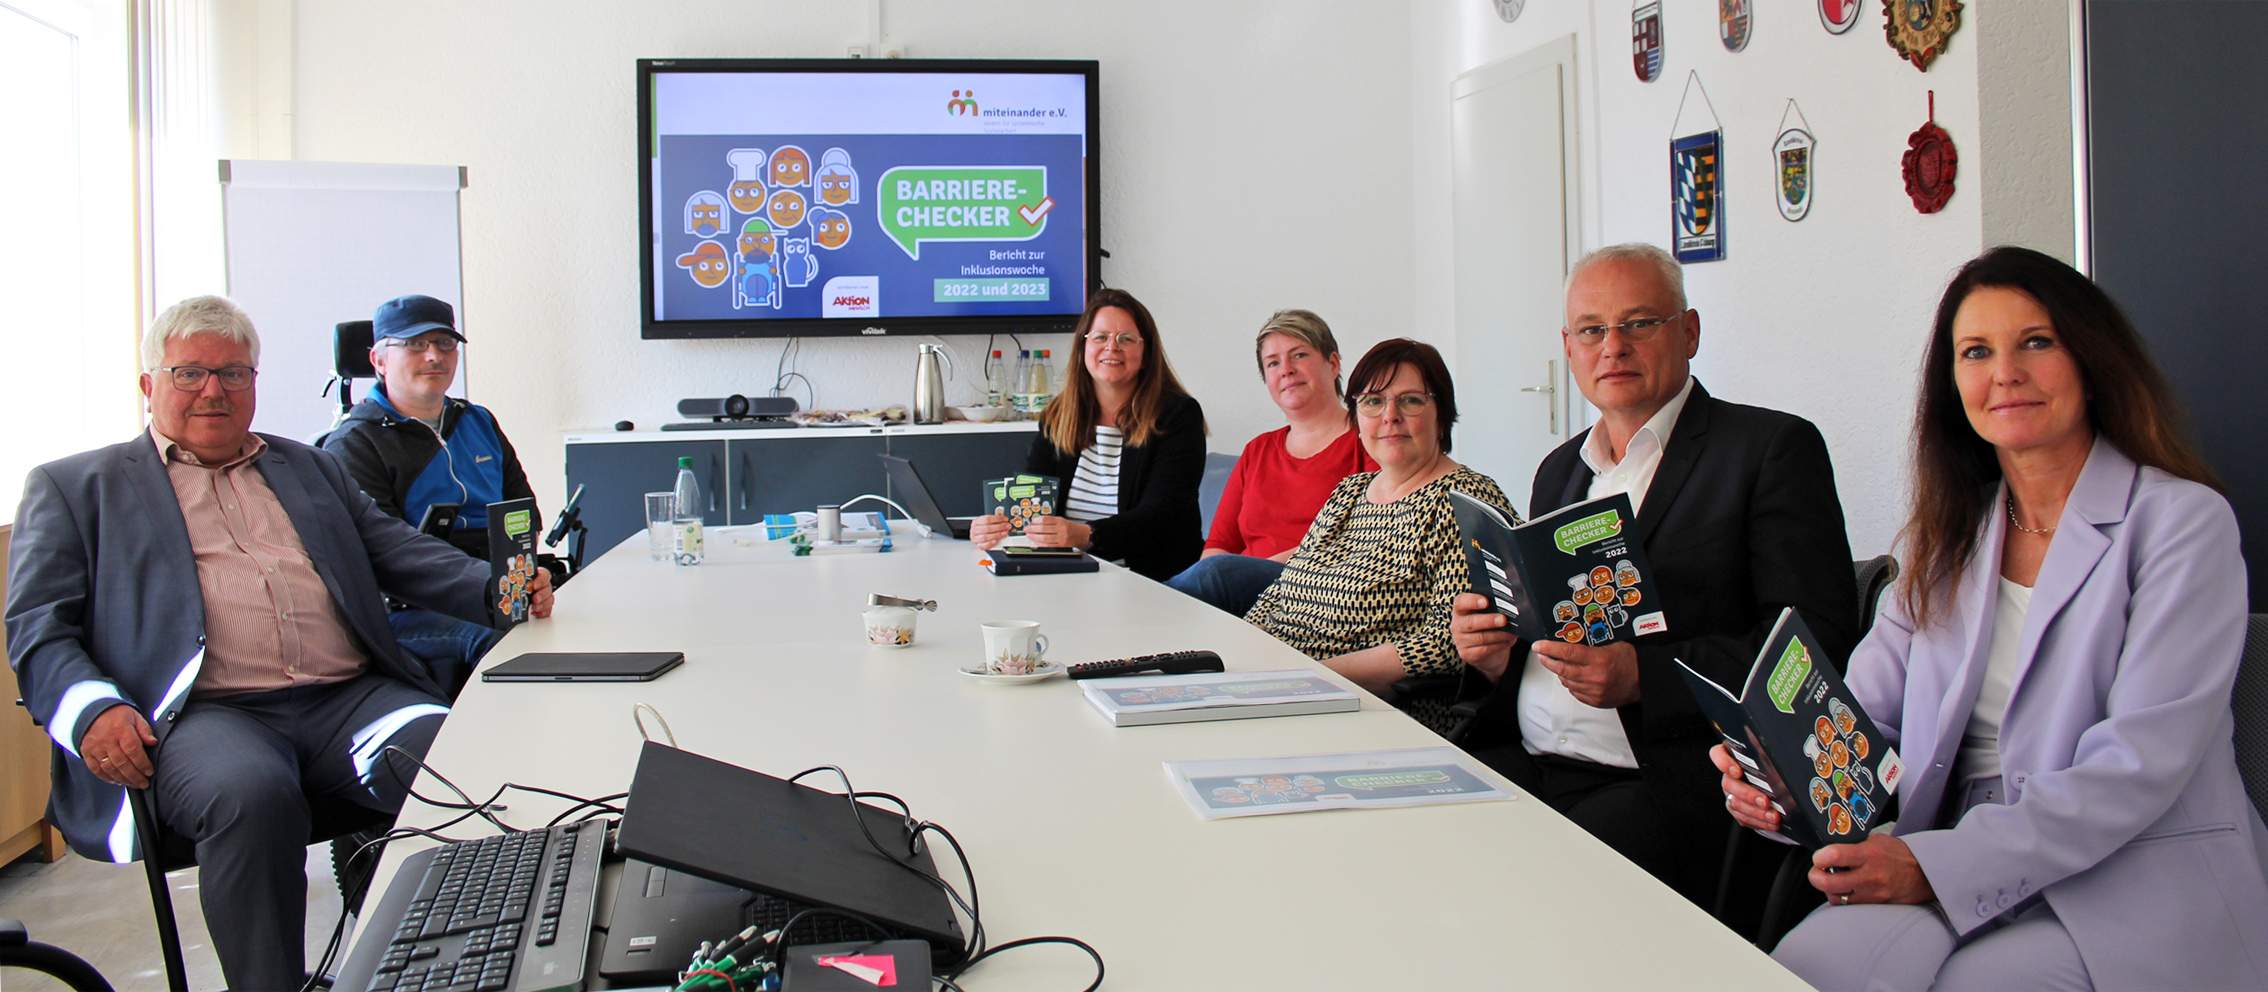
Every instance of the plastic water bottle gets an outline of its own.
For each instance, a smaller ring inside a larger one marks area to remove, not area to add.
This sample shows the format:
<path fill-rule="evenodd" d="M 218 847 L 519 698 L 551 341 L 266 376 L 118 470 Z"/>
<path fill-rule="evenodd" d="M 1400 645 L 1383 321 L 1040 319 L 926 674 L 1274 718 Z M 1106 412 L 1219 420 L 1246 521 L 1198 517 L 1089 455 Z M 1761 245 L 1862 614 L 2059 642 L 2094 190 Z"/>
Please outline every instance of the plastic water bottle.
<path fill-rule="evenodd" d="M 986 406 L 996 408 L 1004 405 L 1004 396 L 1001 387 L 1003 374 L 1002 367 L 1002 351 L 994 350 L 990 353 L 991 359 L 986 368 Z"/>
<path fill-rule="evenodd" d="M 1010 383 L 1009 397 L 1011 404 L 1017 409 L 1027 412 L 1032 410 L 1029 404 L 1028 387 L 1032 364 L 1032 350 L 1019 350 L 1019 356 Z"/>
<path fill-rule="evenodd" d="M 693 469 L 693 457 L 678 458 L 679 469 L 675 487 L 676 514 L 673 524 L 673 553 L 676 564 L 684 566 L 699 565 L 704 558 L 704 544 L 702 511 L 704 504 L 698 482 Z"/>
<path fill-rule="evenodd" d="M 1040 351 L 1040 358 L 1035 367 L 1032 391 L 1034 395 L 1033 408 L 1035 412 L 1045 408 L 1054 395 L 1055 371 L 1052 361 L 1052 350 L 1044 349 Z"/>

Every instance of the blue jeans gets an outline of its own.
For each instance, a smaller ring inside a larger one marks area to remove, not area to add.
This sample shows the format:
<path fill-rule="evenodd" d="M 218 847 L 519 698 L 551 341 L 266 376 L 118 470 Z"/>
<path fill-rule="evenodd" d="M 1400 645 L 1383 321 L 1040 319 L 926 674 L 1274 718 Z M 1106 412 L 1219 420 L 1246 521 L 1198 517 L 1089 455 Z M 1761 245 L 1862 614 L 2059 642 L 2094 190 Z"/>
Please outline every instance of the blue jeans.
<path fill-rule="evenodd" d="M 452 701 L 479 661 L 503 636 L 505 632 L 451 616 L 412 607 L 391 612 L 388 618 L 398 643 L 416 660 L 424 663 Z"/>
<path fill-rule="evenodd" d="M 1268 559 L 1237 554 L 1222 554 L 1206 557 L 1164 583 L 1169 587 L 1240 617 L 1250 610 L 1261 593 L 1279 577 L 1285 565 Z"/>

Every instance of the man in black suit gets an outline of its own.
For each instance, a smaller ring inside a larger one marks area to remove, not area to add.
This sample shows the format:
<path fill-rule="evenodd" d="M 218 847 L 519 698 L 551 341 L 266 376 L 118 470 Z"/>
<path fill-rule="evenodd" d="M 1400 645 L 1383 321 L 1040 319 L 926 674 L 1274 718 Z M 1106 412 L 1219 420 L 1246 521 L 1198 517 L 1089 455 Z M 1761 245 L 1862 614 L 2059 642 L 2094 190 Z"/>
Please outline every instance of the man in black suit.
<path fill-rule="evenodd" d="M 1731 825 L 1707 751 L 1719 738 L 1693 698 L 1673 658 L 1729 686 L 1743 681 L 1782 607 L 1795 606 L 1832 658 L 1845 659 L 1858 638 L 1855 578 L 1828 452 L 1815 425 L 1794 415 L 1713 399 L 1688 372 L 1700 338 L 1700 315 L 1686 305 L 1679 265 L 1658 247 L 1635 243 L 1602 248 L 1578 262 L 1568 282 L 1563 343 L 1579 390 L 1601 414 L 1597 424 L 1549 454 L 1537 470 L 1531 504 L 1533 515 L 1616 493 L 1627 493 L 1668 630 L 1604 646 L 1519 642 L 1479 594 L 1462 594 L 1456 603 L 1452 635 L 1468 667 L 1463 696 L 1482 703 L 1463 745 L 1481 759 L 1698 904 L 1711 906 Z M 1734 905 L 1748 904 L 1767 881 L 1741 879 Z"/>

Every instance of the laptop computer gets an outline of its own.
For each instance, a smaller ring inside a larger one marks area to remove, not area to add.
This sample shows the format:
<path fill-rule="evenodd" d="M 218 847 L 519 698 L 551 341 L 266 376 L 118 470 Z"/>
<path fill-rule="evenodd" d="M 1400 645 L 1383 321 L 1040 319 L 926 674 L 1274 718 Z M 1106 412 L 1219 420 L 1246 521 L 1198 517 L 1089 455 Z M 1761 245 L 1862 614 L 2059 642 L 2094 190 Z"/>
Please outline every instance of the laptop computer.
<path fill-rule="evenodd" d="M 879 457 L 885 462 L 896 497 L 916 519 L 937 534 L 948 534 L 957 539 L 968 539 L 973 517 L 946 517 L 910 460 L 882 453 Z"/>
<path fill-rule="evenodd" d="M 643 747 L 617 835 L 617 850 L 622 856 L 810 906 L 846 910 L 872 920 L 901 937 L 928 941 L 940 963 L 956 963 L 965 952 L 965 940 L 926 847 L 912 851 L 916 838 L 907 819 L 896 810 L 862 802 L 649 741 Z"/>

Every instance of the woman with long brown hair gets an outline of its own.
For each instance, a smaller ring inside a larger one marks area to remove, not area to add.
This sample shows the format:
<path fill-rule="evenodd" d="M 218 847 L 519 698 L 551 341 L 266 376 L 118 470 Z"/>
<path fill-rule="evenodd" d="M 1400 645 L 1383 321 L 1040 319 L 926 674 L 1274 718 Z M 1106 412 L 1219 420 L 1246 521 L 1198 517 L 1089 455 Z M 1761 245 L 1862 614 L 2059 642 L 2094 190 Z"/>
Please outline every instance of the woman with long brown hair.
<path fill-rule="evenodd" d="M 1904 536 L 1905 579 L 1847 665 L 1848 686 L 1905 761 L 1896 829 L 1816 851 L 1809 880 L 1828 900 L 1781 942 L 1774 956 L 1818 989 L 2262 988 L 2268 981 L 2268 838 L 2235 766 L 2230 699 L 2246 629 L 2246 583 L 2235 518 L 2210 469 L 2182 442 L 2176 401 L 2130 323 L 2102 290 L 2058 260 L 2026 248 L 1998 247 L 1963 266 L 1943 295 L 1925 362 L 1915 421 L 1915 489 Z M 1777 830 L 1780 817 L 1719 746 L 1713 753 L 1735 819 L 1757 830 Z"/>
<path fill-rule="evenodd" d="M 1201 406 L 1181 385 L 1171 368 L 1150 312 L 1130 292 L 1105 288 L 1092 296 L 1073 333 L 1081 358 L 1070 366 L 1064 389 L 1044 408 L 1024 472 L 1059 479 L 1060 515 L 1040 516 L 1029 522 L 1024 534 L 1039 546 L 1079 548 L 1162 582 L 1197 560 L 1202 544 L 1197 492 L 1204 465 L 1206 430 Z M 1010 534 L 1008 518 L 990 515 L 972 521 L 971 540 L 983 549 L 996 546 Z"/>

